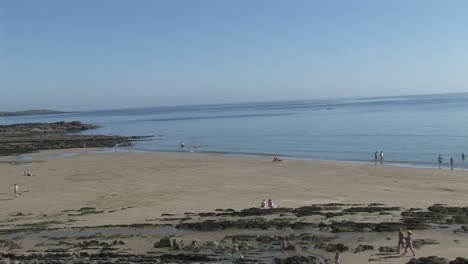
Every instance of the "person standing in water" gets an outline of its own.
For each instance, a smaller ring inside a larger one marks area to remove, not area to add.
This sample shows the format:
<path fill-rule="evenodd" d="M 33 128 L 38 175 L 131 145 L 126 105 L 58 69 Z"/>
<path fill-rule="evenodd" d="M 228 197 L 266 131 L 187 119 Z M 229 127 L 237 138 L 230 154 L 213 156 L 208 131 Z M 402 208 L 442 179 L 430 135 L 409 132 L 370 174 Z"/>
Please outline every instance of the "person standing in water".
<path fill-rule="evenodd" d="M 374 154 L 374 161 L 377 161 L 378 159 L 378 152 L 377 150 Z"/>
<path fill-rule="evenodd" d="M 454 160 L 452 156 L 450 159 L 450 162 L 451 170 L 453 170 Z"/>
<path fill-rule="evenodd" d="M 440 170 L 442 167 L 442 165 L 443 159 L 441 155 L 439 155 L 438 158 L 438 164 Z"/>
<path fill-rule="evenodd" d="M 462 160 L 463 164 L 465 160 L 465 154 L 462 152 L 461 156 Z"/>

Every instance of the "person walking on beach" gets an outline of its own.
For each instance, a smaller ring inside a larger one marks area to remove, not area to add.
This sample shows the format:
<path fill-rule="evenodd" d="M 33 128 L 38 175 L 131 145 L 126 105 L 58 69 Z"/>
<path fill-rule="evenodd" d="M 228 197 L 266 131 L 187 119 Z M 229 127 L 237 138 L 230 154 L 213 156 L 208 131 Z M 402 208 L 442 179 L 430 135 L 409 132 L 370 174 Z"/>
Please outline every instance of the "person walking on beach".
<path fill-rule="evenodd" d="M 340 264 L 340 254 L 337 250 L 336 252 L 334 260 L 335 258 L 335 264 Z"/>
<path fill-rule="evenodd" d="M 461 156 L 462 160 L 463 164 L 465 160 L 465 154 L 462 152 Z"/>
<path fill-rule="evenodd" d="M 399 234 L 398 243 L 398 254 L 400 254 L 400 249 L 405 248 L 405 237 L 403 231 L 404 230 L 400 228 L 399 232 L 398 236 Z"/>
<path fill-rule="evenodd" d="M 287 255 L 287 253 L 286 253 L 288 245 L 286 240 L 281 236 L 278 236 L 278 239 L 280 243 L 282 252 L 286 257 Z"/>
<path fill-rule="evenodd" d="M 378 151 L 375 151 L 374 156 L 374 161 L 377 161 L 378 159 Z"/>
<path fill-rule="evenodd" d="M 438 158 L 438 164 L 440 170 L 442 167 L 442 165 L 443 159 L 441 155 L 439 155 Z"/>
<path fill-rule="evenodd" d="M 450 159 L 450 162 L 451 170 L 453 170 L 454 160 L 452 156 Z"/>
<path fill-rule="evenodd" d="M 404 255 L 406 255 L 408 249 L 412 250 L 413 256 L 416 256 L 413 246 L 412 233 L 411 229 L 410 231 L 409 229 L 407 232 L 407 235 L 405 239 L 405 250 L 403 254 Z"/>
<path fill-rule="evenodd" d="M 380 151 L 380 161 L 383 161 L 384 159 L 384 155 L 383 151 Z"/>
<path fill-rule="evenodd" d="M 245 257 L 240 253 L 238 244 L 237 243 L 235 238 L 233 236 L 232 241 L 233 245 L 232 250 L 232 255 L 235 256 L 233 255 L 238 254 L 241 259 L 242 259 Z"/>
<path fill-rule="evenodd" d="M 19 188 L 17 184 L 14 184 L 14 191 L 13 189 L 14 192 L 15 200 L 18 199 L 19 195 Z"/>

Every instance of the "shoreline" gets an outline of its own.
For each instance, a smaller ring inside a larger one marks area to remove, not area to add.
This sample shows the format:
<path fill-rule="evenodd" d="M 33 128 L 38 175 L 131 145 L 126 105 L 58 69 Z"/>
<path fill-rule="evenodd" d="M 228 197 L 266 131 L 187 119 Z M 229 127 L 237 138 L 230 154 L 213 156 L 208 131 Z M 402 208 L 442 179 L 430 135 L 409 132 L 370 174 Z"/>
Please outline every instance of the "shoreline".
<path fill-rule="evenodd" d="M 386 161 L 382 162 L 369 160 L 370 161 L 358 160 L 342 160 L 320 159 L 303 157 L 289 156 L 279 156 L 284 160 L 321 162 L 335 164 L 351 164 L 375 166 L 379 167 L 382 166 L 384 167 L 389 166 L 393 167 L 432 170 L 453 171 L 464 172 L 468 171 L 468 162 L 460 167 L 460 164 L 454 165 L 452 170 L 449 164 L 443 164 L 440 169 L 436 163 L 428 163 L 423 162 L 417 163 L 398 161 Z M 34 156 L 38 160 L 45 159 L 43 158 L 49 159 L 82 155 L 100 155 L 115 154 L 115 148 L 111 147 L 89 147 L 87 148 L 78 148 L 58 149 L 40 150 L 36 152 L 27 153 L 4 156 L 2 157 L 9 157 L 22 158 L 26 161 L 35 160 Z M 118 154 L 132 153 L 170 155 L 178 155 L 182 156 L 191 155 L 229 157 L 254 158 L 272 158 L 276 154 L 269 154 L 265 153 L 259 154 L 225 152 L 217 151 L 199 151 L 199 152 L 175 150 L 150 150 L 124 146 L 126 147 L 119 147 L 117 151 Z M 54 155 L 46 156 L 49 154 L 53 154 Z"/>

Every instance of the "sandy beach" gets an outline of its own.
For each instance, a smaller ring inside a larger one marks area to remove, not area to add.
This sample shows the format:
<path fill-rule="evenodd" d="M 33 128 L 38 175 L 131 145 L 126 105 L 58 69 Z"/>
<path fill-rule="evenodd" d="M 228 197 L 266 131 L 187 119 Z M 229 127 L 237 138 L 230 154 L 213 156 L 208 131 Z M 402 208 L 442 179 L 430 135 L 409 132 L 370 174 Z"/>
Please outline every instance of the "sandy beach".
<path fill-rule="evenodd" d="M 446 204 L 450 206 L 465 206 L 468 190 L 468 173 L 461 171 L 436 170 L 360 164 L 351 164 L 302 160 L 285 160 L 281 162 L 272 162 L 269 158 L 253 157 L 229 157 L 213 155 L 189 154 L 185 155 L 136 153 L 86 154 L 87 149 L 60 151 L 47 151 L 29 155 L 39 159 L 18 163 L 14 156 L 0 158 L 1 187 L 0 192 L 0 216 L 3 220 L 0 229 L 5 230 L 45 220 L 57 222 L 48 227 L 67 228 L 83 226 L 124 225 L 146 223 L 151 219 L 160 218 L 162 214 L 182 215 L 187 212 L 212 212 L 217 208 L 239 210 L 259 206 L 262 199 L 272 198 L 277 205 L 288 208 L 331 203 L 367 205 L 373 203 L 399 207 L 404 209 L 417 208 L 425 209 L 433 204 Z M 423 230 L 424 238 L 440 239 L 439 244 L 418 249 L 418 256 L 437 255 L 452 259 L 464 253 L 468 242 L 466 234 L 428 230 Z M 375 244 L 393 246 L 396 242 L 388 240 L 389 234 L 380 235 L 372 233 L 362 239 Z M 383 218 L 394 219 L 400 214 L 376 215 L 347 216 L 340 220 L 359 219 L 366 222 Z M 348 259 L 345 263 L 365 263 L 372 256 L 368 254 L 354 254 L 347 252 L 342 256 Z M 89 207 L 98 212 L 75 217 L 73 221 L 62 221 L 74 215 L 62 215 L 69 210 L 77 210 L 84 207 Z M 384 263 L 407 263 L 408 258 L 386 258 Z M 79 153 L 83 155 L 40 159 L 60 153 Z M 16 182 L 19 186 L 21 194 L 17 200 L 13 199 L 13 186 Z M 355 246 L 348 236 L 340 238 Z M 34 174 L 30 177 L 22 175 L 26 170 Z M 435 231 L 441 233 L 436 237 L 431 237 Z M 421 233 L 416 233 L 415 237 L 421 237 Z"/>

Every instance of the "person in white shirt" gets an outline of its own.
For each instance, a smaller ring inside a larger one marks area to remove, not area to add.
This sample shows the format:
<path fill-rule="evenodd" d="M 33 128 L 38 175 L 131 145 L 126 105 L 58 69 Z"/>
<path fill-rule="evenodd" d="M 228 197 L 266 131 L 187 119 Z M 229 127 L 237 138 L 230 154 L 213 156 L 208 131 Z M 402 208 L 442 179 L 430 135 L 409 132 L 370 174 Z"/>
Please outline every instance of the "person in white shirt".
<path fill-rule="evenodd" d="M 17 184 L 14 184 L 14 190 L 15 200 L 18 199 L 19 195 L 19 188 Z"/>

